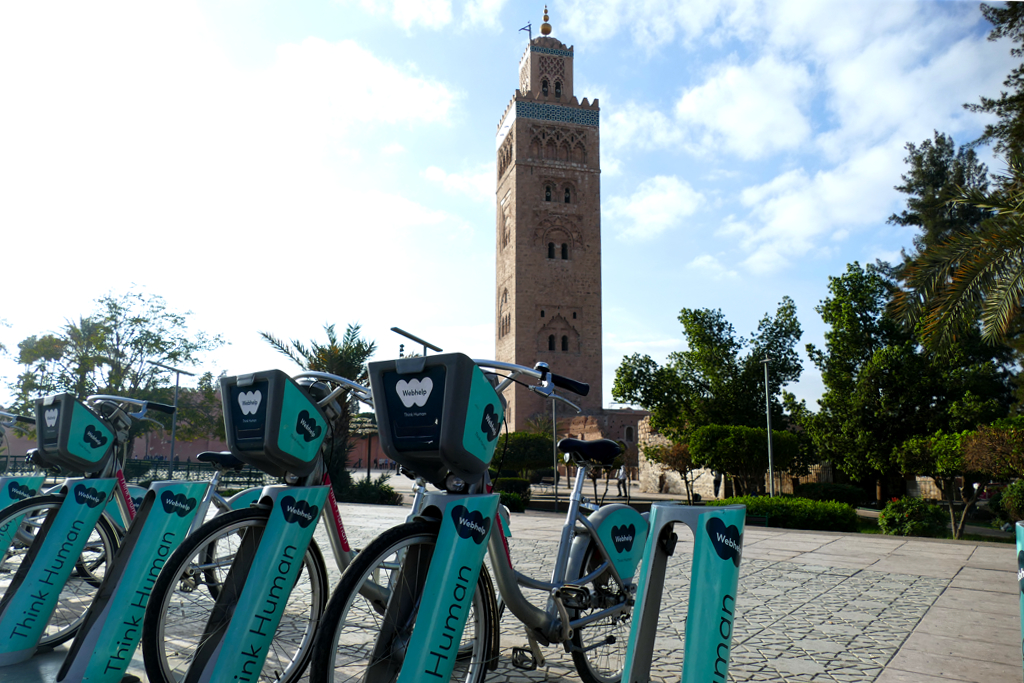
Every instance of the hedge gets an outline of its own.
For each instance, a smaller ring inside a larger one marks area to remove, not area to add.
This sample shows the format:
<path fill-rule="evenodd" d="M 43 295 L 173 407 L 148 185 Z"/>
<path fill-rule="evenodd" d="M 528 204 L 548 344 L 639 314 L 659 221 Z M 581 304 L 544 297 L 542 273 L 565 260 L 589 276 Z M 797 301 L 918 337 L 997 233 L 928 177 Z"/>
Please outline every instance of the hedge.
<path fill-rule="evenodd" d="M 867 494 L 859 487 L 847 484 L 825 483 L 816 483 L 811 482 L 798 485 L 794 491 L 795 496 L 820 501 L 834 501 L 848 504 L 855 507 L 862 505 L 866 502 Z"/>
<path fill-rule="evenodd" d="M 742 504 L 747 506 L 747 515 L 767 518 L 766 526 L 778 528 L 849 532 L 857 531 L 858 527 L 856 512 L 849 504 L 831 501 L 819 501 L 794 497 L 741 496 L 718 500 L 707 500 L 706 505 L 723 505 Z"/>

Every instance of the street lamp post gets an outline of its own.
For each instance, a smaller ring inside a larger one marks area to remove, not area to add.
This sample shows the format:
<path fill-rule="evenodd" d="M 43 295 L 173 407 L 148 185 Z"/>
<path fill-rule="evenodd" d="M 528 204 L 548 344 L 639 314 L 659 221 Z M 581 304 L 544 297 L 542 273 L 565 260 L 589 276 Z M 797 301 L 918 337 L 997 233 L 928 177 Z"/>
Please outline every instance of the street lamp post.
<path fill-rule="evenodd" d="M 764 365 L 765 377 L 766 417 L 767 427 L 768 451 L 769 479 L 769 496 L 774 497 L 774 484 L 773 461 L 771 430 L 770 401 L 770 395 L 768 379 L 768 364 L 771 358 L 765 358 L 760 362 Z"/>
<path fill-rule="evenodd" d="M 172 425 L 171 448 L 168 470 L 168 479 L 173 479 L 176 433 L 176 423 L 178 402 L 180 378 L 182 374 L 189 376 L 193 376 L 196 374 L 181 369 L 166 365 L 156 361 L 149 360 L 147 363 L 175 373 L 176 377 L 174 397 L 174 412 L 172 415 Z"/>
<path fill-rule="evenodd" d="M 423 356 L 426 356 L 428 348 L 440 354 L 444 350 L 436 346 L 397 327 L 392 327 L 390 330 L 413 341 L 422 345 L 423 347 Z"/>

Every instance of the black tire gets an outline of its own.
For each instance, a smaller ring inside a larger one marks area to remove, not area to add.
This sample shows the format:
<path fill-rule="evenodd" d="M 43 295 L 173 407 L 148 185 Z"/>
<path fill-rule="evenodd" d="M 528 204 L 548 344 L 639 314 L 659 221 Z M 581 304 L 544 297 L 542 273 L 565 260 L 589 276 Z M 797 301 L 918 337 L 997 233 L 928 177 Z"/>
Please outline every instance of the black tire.
<path fill-rule="evenodd" d="M 175 683 L 183 678 L 202 639 L 202 635 L 242 537 L 246 532 L 261 533 L 268 522 L 270 509 L 265 508 L 248 508 L 218 515 L 191 534 L 167 560 L 151 592 L 143 623 L 142 649 L 149 683 Z M 264 683 L 297 681 L 308 664 L 317 625 L 323 614 L 329 587 L 323 555 L 312 540 L 305 554 L 303 568 L 283 610 L 284 614 L 258 680 Z"/>
<path fill-rule="evenodd" d="M 636 584 L 637 576 L 622 578 L 628 584 L 624 593 L 611 577 L 610 572 L 605 571 L 587 585 L 591 595 L 592 609 L 574 611 L 573 618 L 580 618 L 587 614 L 616 604 L 624 600 L 630 604 L 629 610 L 621 615 L 596 621 L 575 630 L 572 639 L 572 656 L 574 664 L 583 683 L 619 683 L 624 665 L 632 614 L 633 593 L 628 588 Z M 598 569 L 603 559 L 594 544 L 590 543 L 585 551 L 578 579 Z"/>
<path fill-rule="evenodd" d="M 86 612 L 91 605 L 106 572 L 120 544 L 120 538 L 113 524 L 103 514 L 90 535 L 74 569 L 63 587 L 55 609 L 39 642 L 39 649 L 52 648 L 74 637 L 83 622 Z M 3 549 L 3 557 L 0 563 L 0 602 L 20 568 L 27 559 L 38 532 L 48 514 L 57 511 L 64 500 L 64 495 L 52 494 L 25 499 L 0 510 L 0 530 L 22 518 L 9 546 Z"/>
<path fill-rule="evenodd" d="M 404 579 L 414 587 L 422 586 L 440 528 L 438 521 L 415 521 L 386 530 L 360 552 L 343 574 L 329 602 L 315 645 L 310 680 L 318 683 L 362 681 L 371 663 L 370 656 L 375 647 L 386 645 L 378 642 L 386 603 L 369 598 L 375 589 L 388 595 L 401 558 L 408 557 L 410 551 L 417 551 L 424 559 L 419 565 L 425 568 L 414 575 L 406 562 Z M 485 676 L 491 658 L 498 655 L 492 651 L 496 613 L 493 591 L 488 575 L 481 571 L 451 680 L 463 683 L 479 683 Z M 407 643 L 415 626 L 419 608 L 418 595 L 407 602 L 409 609 L 400 617 L 401 624 L 387 646 L 389 663 L 380 659 L 387 670 L 372 680 L 390 683 L 397 678 L 401 668 L 401 647 Z"/>

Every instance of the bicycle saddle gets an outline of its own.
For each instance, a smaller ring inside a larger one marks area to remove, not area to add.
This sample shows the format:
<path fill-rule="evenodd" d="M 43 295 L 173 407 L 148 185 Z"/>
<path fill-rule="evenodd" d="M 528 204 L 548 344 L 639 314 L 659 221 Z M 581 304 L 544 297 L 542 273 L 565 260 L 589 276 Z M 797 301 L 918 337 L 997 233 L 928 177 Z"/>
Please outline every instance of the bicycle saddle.
<path fill-rule="evenodd" d="M 203 452 L 196 456 L 197 460 L 214 464 L 218 469 L 225 470 L 233 469 L 239 471 L 244 467 L 245 463 L 229 452 Z"/>
<path fill-rule="evenodd" d="M 590 441 L 568 438 L 564 438 L 558 442 L 557 447 L 560 452 L 571 454 L 576 459 L 595 463 L 601 466 L 610 466 L 616 457 L 620 455 L 622 451 L 618 443 L 609 439 L 603 439 Z"/>

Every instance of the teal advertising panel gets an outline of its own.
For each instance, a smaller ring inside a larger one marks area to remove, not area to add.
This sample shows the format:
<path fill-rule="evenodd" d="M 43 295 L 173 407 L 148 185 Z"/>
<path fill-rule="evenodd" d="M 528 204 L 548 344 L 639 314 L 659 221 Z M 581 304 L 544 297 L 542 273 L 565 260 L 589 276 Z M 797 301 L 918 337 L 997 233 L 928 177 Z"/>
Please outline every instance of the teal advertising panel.
<path fill-rule="evenodd" d="M 262 668 L 270 645 L 282 616 L 284 607 L 303 565 L 303 558 L 316 526 L 317 519 L 327 499 L 328 487 L 269 487 L 264 491 L 275 500 L 270 517 L 251 563 L 252 570 L 247 578 L 223 637 L 212 652 L 201 652 L 196 659 L 205 664 L 206 670 L 199 676 L 189 673 L 190 680 L 229 681 L 253 681 Z"/>
<path fill-rule="evenodd" d="M 23 562 L 4 597 L 3 610 L 0 614 L 0 633 L 6 636 L 0 639 L 0 667 L 16 663 L 31 657 L 56 606 L 62 588 L 67 581 L 93 530 L 116 483 L 116 478 L 104 479 L 73 479 L 66 482 L 67 496 L 60 508 L 50 512 L 50 518 L 44 526 L 45 536 L 36 538 L 30 555 L 31 561 Z"/>
<path fill-rule="evenodd" d="M 136 519 L 88 612 L 85 620 L 57 676 L 57 681 L 87 681 L 97 683 L 117 683 L 121 681 L 141 638 L 143 620 L 150 593 L 166 560 L 187 535 L 201 498 L 206 491 L 207 482 L 157 482 L 144 497 Z"/>
<path fill-rule="evenodd" d="M 698 516 L 697 528 L 693 529 L 694 545 L 683 667 L 682 683 L 702 683 L 713 680 L 726 680 L 736 615 L 736 599 L 741 558 L 746 508 L 740 507 L 714 509 Z"/>
<path fill-rule="evenodd" d="M 621 578 L 628 581 L 632 578 L 643 554 L 648 533 L 648 522 L 634 508 L 624 505 L 614 504 L 602 507 L 600 511 L 591 516 L 591 521 L 598 526 L 598 533 L 605 548 L 609 553 L 616 570 Z"/>
<path fill-rule="evenodd" d="M 18 501 L 37 495 L 45 479 L 45 475 L 25 476 L 0 477 L 0 510 Z M 0 527 L 0 548 L 5 549 L 9 547 L 14 535 L 24 516 L 19 517 Z"/>
<path fill-rule="evenodd" d="M 465 451 L 480 460 L 484 467 L 488 465 L 493 457 L 504 418 L 504 409 L 500 399 L 493 387 L 478 367 L 473 367 L 470 385 L 469 402 L 462 441 Z"/>
<path fill-rule="evenodd" d="M 326 420 L 315 408 L 315 404 L 293 382 L 285 382 L 283 390 L 281 416 L 281 428 L 278 434 L 278 448 L 292 457 L 306 463 L 313 462 L 326 435 Z"/>
<path fill-rule="evenodd" d="M 1022 634 L 1022 653 L 1024 653 L 1024 522 L 1018 521 L 1015 526 L 1018 567 L 1017 579 L 1018 579 L 1020 611 Z"/>
<path fill-rule="evenodd" d="M 416 624 L 397 683 L 417 683 L 426 680 L 450 680 L 475 590 L 499 500 L 499 494 L 453 498 L 445 508 L 438 538 L 424 586 Z"/>

